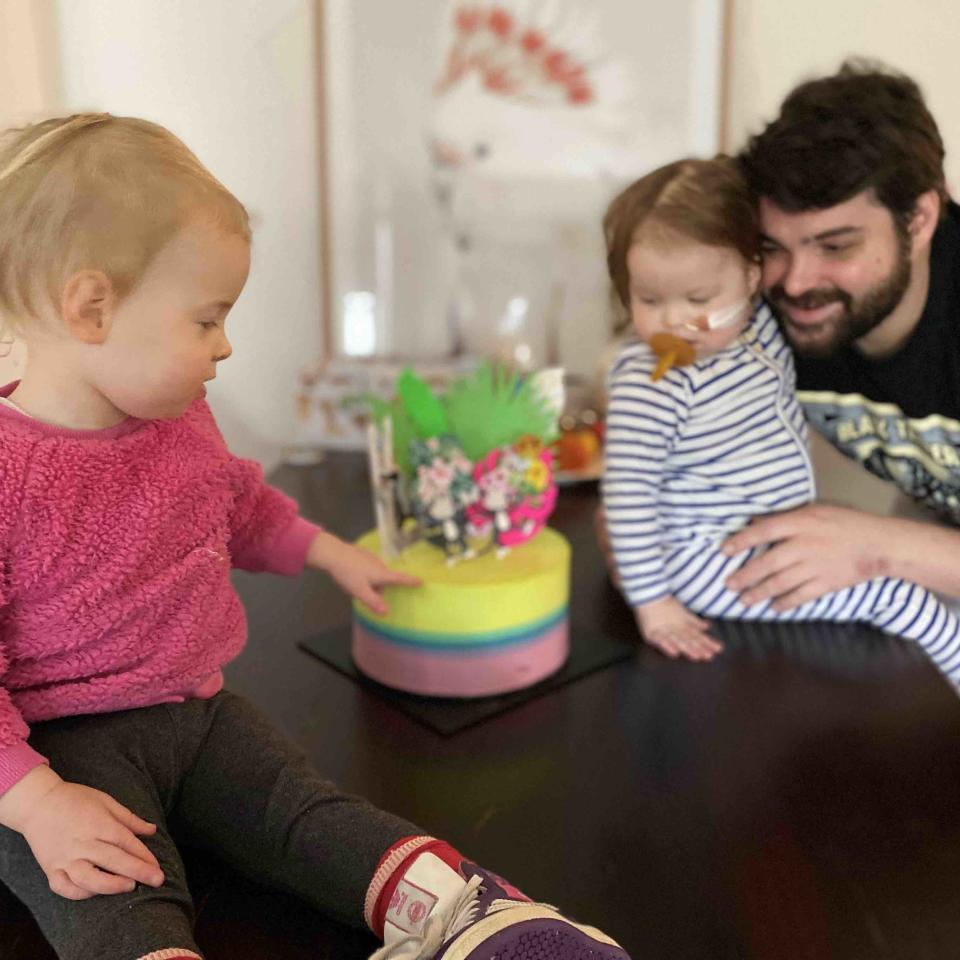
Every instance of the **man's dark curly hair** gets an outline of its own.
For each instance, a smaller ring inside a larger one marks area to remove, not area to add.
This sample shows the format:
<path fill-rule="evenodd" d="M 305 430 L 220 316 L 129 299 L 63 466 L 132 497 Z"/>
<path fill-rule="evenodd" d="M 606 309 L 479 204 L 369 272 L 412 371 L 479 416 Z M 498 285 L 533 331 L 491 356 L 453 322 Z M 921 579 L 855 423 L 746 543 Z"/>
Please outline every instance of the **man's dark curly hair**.
<path fill-rule="evenodd" d="M 854 58 L 846 61 L 835 75 L 809 81 L 795 88 L 783 103 L 779 117 L 758 134 L 751 137 L 739 158 L 748 182 L 755 195 L 768 198 L 780 208 L 792 212 L 831 207 L 871 188 L 878 200 L 891 211 L 898 225 L 905 226 L 912 216 L 917 198 L 928 190 L 938 191 L 942 213 L 947 198 L 943 166 L 944 149 L 940 133 L 917 84 L 910 78 L 875 61 Z"/>

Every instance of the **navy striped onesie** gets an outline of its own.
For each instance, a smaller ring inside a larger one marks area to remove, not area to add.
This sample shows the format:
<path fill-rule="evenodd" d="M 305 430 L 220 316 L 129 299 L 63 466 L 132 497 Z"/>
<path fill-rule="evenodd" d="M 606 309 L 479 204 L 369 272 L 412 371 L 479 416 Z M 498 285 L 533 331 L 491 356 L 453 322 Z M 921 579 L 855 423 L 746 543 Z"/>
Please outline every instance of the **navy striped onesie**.
<path fill-rule="evenodd" d="M 726 537 L 742 528 L 755 516 L 796 508 L 814 500 L 815 486 L 802 410 L 795 396 L 795 376 L 792 355 L 767 304 L 760 305 L 744 332 L 728 347 L 689 366 L 672 368 L 659 382 L 650 380 L 657 360 L 647 344 L 631 340 L 619 354 L 610 375 L 603 500 L 612 544 L 626 599 L 633 608 L 671 594 L 696 614 L 717 619 L 862 621 L 919 643 L 951 681 L 960 685 L 960 622 L 930 591 L 897 579 L 881 577 L 829 594 L 785 612 L 775 612 L 769 600 L 748 608 L 723 583 L 757 551 L 727 558 L 719 550 Z"/>

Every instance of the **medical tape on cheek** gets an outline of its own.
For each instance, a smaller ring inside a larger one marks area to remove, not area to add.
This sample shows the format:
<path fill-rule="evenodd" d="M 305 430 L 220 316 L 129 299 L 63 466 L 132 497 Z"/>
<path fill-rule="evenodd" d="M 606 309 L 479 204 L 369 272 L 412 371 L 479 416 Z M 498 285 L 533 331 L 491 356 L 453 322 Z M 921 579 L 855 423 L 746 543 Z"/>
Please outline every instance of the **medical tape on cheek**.
<path fill-rule="evenodd" d="M 750 300 L 746 298 L 727 307 L 708 313 L 705 318 L 705 329 L 710 330 L 715 330 L 730 326 L 739 320 L 745 308 L 749 306 Z"/>

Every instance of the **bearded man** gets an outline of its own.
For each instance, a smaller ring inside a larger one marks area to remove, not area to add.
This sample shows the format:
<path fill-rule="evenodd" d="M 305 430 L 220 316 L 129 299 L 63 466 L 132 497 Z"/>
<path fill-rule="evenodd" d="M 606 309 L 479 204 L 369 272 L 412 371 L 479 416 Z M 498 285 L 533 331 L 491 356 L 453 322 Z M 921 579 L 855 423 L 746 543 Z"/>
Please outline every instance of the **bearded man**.
<path fill-rule="evenodd" d="M 960 209 L 946 194 L 941 136 L 915 81 L 876 64 L 850 60 L 834 75 L 806 82 L 787 95 L 778 118 L 750 140 L 739 158 L 759 203 L 763 243 L 763 288 L 795 352 L 799 395 L 810 423 L 836 447 L 947 521 L 940 525 L 818 504 L 757 520 L 726 542 L 730 554 L 762 544 L 770 547 L 739 570 L 729 582 L 750 603 L 773 597 L 782 610 L 882 573 L 904 578 L 953 597 L 960 597 L 960 317 Z"/>

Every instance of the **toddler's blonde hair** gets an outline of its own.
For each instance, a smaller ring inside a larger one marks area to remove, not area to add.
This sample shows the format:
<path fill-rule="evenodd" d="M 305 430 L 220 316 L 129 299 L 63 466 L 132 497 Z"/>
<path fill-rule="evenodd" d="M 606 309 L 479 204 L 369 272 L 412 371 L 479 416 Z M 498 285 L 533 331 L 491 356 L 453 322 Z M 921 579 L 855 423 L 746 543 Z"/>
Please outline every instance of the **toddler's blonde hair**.
<path fill-rule="evenodd" d="M 91 113 L 53 119 L 5 132 L 0 139 L 0 334 L 21 335 L 36 321 L 45 304 L 57 305 L 65 282 L 79 269 L 97 269 L 106 273 L 121 298 L 135 287 L 155 255 L 181 228 L 198 219 L 214 224 L 229 234 L 250 239 L 249 217 L 243 205 L 216 179 L 178 138 L 161 126 L 141 119 Z"/>

